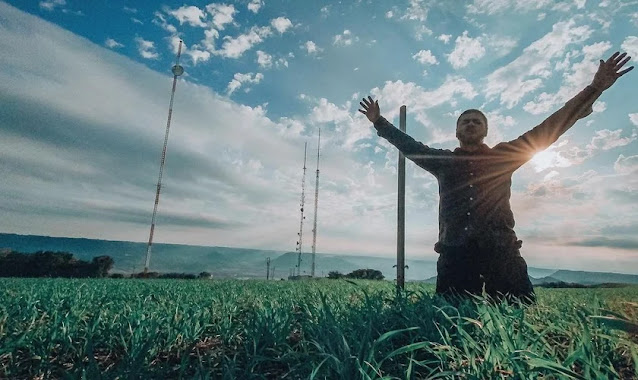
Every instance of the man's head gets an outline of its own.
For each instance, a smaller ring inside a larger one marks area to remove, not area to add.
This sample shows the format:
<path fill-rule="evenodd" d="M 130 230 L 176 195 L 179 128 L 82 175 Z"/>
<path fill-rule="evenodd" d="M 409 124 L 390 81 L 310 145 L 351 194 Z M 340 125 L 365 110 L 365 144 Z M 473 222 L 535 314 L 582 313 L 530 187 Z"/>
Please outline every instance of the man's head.
<path fill-rule="evenodd" d="M 457 121 L 456 136 L 460 142 L 467 145 L 479 144 L 483 143 L 483 140 L 487 134 L 488 124 L 486 116 L 480 111 L 476 109 L 469 109 L 461 113 Z"/>

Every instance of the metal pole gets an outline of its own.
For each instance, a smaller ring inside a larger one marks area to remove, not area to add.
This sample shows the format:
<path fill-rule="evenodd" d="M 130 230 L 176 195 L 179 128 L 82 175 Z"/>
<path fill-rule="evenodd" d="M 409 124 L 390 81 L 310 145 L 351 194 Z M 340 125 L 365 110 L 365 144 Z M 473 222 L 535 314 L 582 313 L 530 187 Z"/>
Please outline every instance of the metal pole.
<path fill-rule="evenodd" d="M 397 289 L 404 289 L 405 281 L 405 156 L 399 151 L 398 168 L 398 193 L 397 222 L 398 226 L 397 231 Z M 400 107 L 400 129 L 402 132 L 406 132 L 406 106 L 404 105 Z"/>
<path fill-rule="evenodd" d="M 298 254 L 297 269 L 297 276 L 300 276 L 301 271 L 300 271 L 302 248 L 303 223 L 305 218 L 304 215 L 305 193 L 305 183 L 306 163 L 307 143 L 305 143 L 304 150 L 304 161 L 302 183 L 302 190 L 300 208 L 301 213 L 300 228 L 298 235 L 299 239 L 297 243 Z"/>
<path fill-rule="evenodd" d="M 170 100 L 164 143 L 161 158 L 160 168 L 152 217 L 149 240 L 147 248 L 144 271 L 144 273 L 148 273 L 150 261 L 155 224 L 155 220 L 158 206 L 161 187 L 161 183 L 166 155 L 167 144 L 171 120 L 174 97 L 176 86 L 177 77 L 183 74 L 183 69 L 179 64 L 179 60 L 181 53 L 182 42 L 180 39 L 176 63 L 172 68 L 172 71 L 174 75 Z"/>
<path fill-rule="evenodd" d="M 320 128 L 319 130 L 317 156 L 316 182 L 315 185 L 314 217 L 313 233 L 312 256 L 311 277 L 315 277 L 316 238 L 317 236 L 317 221 L 318 199 L 319 173 L 319 166 L 320 144 Z"/>
<path fill-rule="evenodd" d="M 267 278 L 265 279 L 269 280 L 270 276 L 270 257 L 267 257 L 266 261 L 267 269 Z"/>

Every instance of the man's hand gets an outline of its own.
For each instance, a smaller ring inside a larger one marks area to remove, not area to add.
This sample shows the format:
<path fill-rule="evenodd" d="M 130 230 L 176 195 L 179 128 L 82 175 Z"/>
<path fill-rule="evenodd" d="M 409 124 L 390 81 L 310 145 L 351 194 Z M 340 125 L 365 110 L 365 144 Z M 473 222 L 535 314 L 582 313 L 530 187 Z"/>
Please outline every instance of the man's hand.
<path fill-rule="evenodd" d="M 369 99 L 363 98 L 363 102 L 360 102 L 362 109 L 357 110 L 362 113 L 373 123 L 377 121 L 380 116 L 380 109 L 377 101 L 373 101 L 370 95 L 368 98 Z"/>
<path fill-rule="evenodd" d="M 607 61 L 600 60 L 599 67 L 592 82 L 591 86 L 601 91 L 601 92 L 607 89 L 613 85 L 617 79 L 634 68 L 633 66 L 619 72 L 619 70 L 632 58 L 625 53 L 620 54 L 619 52 L 615 52 Z"/>

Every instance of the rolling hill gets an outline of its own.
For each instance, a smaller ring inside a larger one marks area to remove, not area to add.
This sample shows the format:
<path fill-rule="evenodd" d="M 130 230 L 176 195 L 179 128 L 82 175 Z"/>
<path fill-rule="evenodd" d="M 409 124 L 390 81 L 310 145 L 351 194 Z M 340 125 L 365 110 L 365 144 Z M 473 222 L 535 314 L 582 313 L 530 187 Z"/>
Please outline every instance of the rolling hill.
<path fill-rule="evenodd" d="M 153 243 L 151 270 L 160 272 L 198 273 L 205 271 L 212 273 L 215 277 L 232 278 L 266 278 L 266 258 L 270 257 L 276 278 L 286 278 L 296 266 L 298 257 L 296 252 L 224 247 Z M 80 238 L 72 238 L 0 233 L 0 250 L 7 249 L 28 253 L 44 250 L 70 252 L 77 258 L 90 261 L 94 256 L 109 255 L 116 261 L 112 273 L 134 273 L 143 270 L 147 244 L 138 242 L 114 241 Z M 346 274 L 356 269 L 366 268 L 380 270 L 388 280 L 396 278 L 395 258 L 358 255 L 340 255 L 316 253 L 316 276 L 326 276 L 331 270 Z M 606 283 L 621 283 L 638 284 L 638 275 L 564 270 L 528 267 L 528 272 L 533 284 L 561 281 L 588 285 Z M 436 283 L 436 260 L 412 259 L 406 258 L 406 280 Z M 310 274 L 311 255 L 305 252 L 302 256 L 301 274 Z"/>

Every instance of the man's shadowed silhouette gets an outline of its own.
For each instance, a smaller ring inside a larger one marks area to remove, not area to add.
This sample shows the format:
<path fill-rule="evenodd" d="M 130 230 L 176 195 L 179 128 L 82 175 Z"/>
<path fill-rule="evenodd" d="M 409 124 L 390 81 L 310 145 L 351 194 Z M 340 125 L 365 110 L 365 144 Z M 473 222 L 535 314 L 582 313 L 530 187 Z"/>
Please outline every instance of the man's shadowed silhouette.
<path fill-rule="evenodd" d="M 511 179 L 513 172 L 532 158 L 534 154 L 547 148 L 579 120 L 592 113 L 592 105 L 606 89 L 612 86 L 619 77 L 632 70 L 633 66 L 620 71 L 631 57 L 616 52 L 606 61 L 600 60 L 600 65 L 591 83 L 563 106 L 540 124 L 514 140 L 500 143 L 492 148 L 483 143 L 488 131 L 488 120 L 481 111 L 474 109 L 464 111 L 457 120 L 456 133 L 460 146 L 452 151 L 430 148 L 402 132 L 381 116 L 378 102 L 369 97 L 362 99 L 360 111 L 373 123 L 377 133 L 395 146 L 410 160 L 436 177 L 439 184 L 439 239 L 434 248 L 438 252 L 436 293 L 445 295 L 482 294 L 483 286 L 488 295 L 495 299 L 519 299 L 525 302 L 535 302 L 535 294 L 528 276 L 526 263 L 519 253 L 523 242 L 517 238 L 514 229 L 515 221 L 510 207 Z"/>

